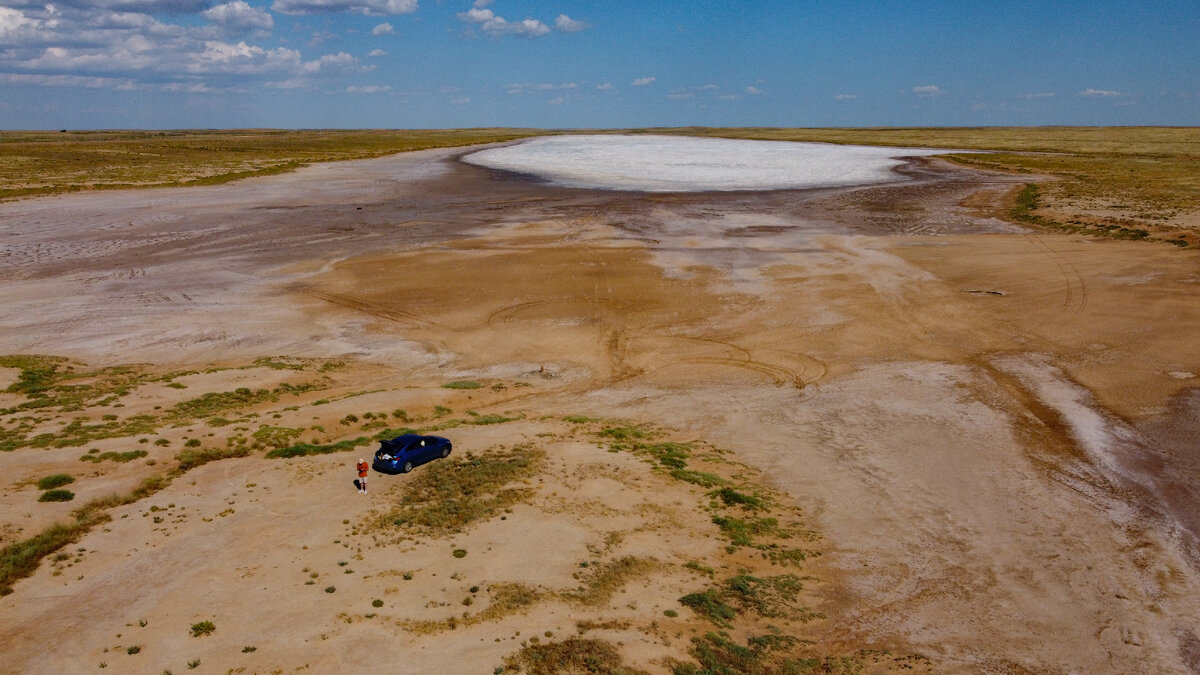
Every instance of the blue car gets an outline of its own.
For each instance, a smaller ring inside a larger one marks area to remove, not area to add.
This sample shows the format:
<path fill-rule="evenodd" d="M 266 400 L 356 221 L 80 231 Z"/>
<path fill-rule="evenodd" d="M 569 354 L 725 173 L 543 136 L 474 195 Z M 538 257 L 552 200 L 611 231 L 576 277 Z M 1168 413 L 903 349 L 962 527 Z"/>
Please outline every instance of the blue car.
<path fill-rule="evenodd" d="M 375 471 L 388 474 L 407 473 L 414 467 L 434 459 L 447 457 L 452 449 L 452 443 L 444 437 L 413 434 L 405 434 L 389 440 L 381 441 L 381 446 L 375 453 L 372 466 Z"/>

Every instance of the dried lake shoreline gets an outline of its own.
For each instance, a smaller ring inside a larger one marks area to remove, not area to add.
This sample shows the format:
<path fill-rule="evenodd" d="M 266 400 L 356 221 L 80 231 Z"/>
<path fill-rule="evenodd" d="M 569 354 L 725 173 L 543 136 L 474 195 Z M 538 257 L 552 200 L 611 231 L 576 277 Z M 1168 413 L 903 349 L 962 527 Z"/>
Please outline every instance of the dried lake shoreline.
<path fill-rule="evenodd" d="M 749 193 L 645 194 L 557 188 L 454 161 L 465 149 L 445 149 L 333 164 L 218 186 L 65 195 L 0 204 L 0 354 L 66 356 L 79 372 L 136 364 L 146 372 L 115 399 L 31 409 L 21 391 L 0 394 L 6 432 L 67 438 L 69 424 L 152 418 L 154 425 L 76 445 L 20 447 L 3 454 L 4 546 L 32 537 L 89 499 L 129 491 L 173 465 L 192 439 L 204 448 L 258 447 L 190 469 L 150 497 L 125 505 L 1 598 L 0 653 L 19 670 L 181 670 L 189 659 L 224 668 L 429 672 L 453 667 L 484 673 L 520 653 L 584 638 L 609 645 L 626 665 L 658 673 L 694 660 L 705 635 L 725 629 L 739 645 L 778 626 L 802 641 L 761 657 L 812 659 L 825 668 L 983 672 L 1200 672 L 1200 521 L 1199 401 L 1200 251 L 1033 231 L 1002 219 L 1026 178 L 917 158 L 900 170 L 909 180 L 888 185 Z M 332 444 L 407 424 L 455 436 L 456 451 L 541 467 L 513 479 L 525 496 L 468 528 L 436 536 L 391 529 L 394 507 L 421 476 L 373 477 L 369 499 L 348 485 L 357 450 L 281 460 L 262 457 L 281 430 L 287 443 Z M 744 608 L 726 626 L 678 599 L 740 577 L 742 569 L 781 588 L 805 580 L 784 609 Z M 771 518 L 790 528 L 739 545 L 716 520 Z M 206 393 L 268 391 L 204 416 L 177 413 Z M 37 503 L 37 478 L 71 473 L 76 503 Z M 721 501 L 718 485 L 771 500 L 770 512 Z M 717 476 L 727 484 L 671 472 L 670 443 L 682 444 L 687 470 Z M 79 461 L 90 451 L 148 453 L 131 462 Z M 45 631 L 71 631 L 72 650 L 49 649 Z M 211 636 L 192 637 L 187 628 L 204 620 L 217 625 Z M 510 613 L 501 608 L 518 586 L 528 592 Z M 587 570 L 625 570 L 602 583 Z M 784 563 L 770 556 L 777 550 L 803 551 Z M 389 645 L 377 651 L 350 649 L 364 641 Z"/>

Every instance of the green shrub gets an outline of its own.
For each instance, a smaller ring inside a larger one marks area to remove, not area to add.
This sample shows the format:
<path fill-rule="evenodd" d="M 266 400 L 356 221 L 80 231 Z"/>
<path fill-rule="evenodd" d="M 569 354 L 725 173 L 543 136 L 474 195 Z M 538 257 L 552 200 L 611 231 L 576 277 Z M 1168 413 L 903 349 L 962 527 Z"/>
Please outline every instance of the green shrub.
<path fill-rule="evenodd" d="M 376 599 L 372 601 L 372 606 L 376 608 L 380 608 L 383 607 L 384 603 L 381 599 Z"/>
<path fill-rule="evenodd" d="M 741 493 L 729 487 L 724 487 L 709 493 L 712 496 L 719 497 L 725 505 L 738 505 L 750 510 L 757 510 L 765 507 L 764 501 L 758 497 Z"/>
<path fill-rule="evenodd" d="M 460 381 L 454 381 L 442 385 L 443 388 L 454 389 L 478 389 L 484 387 L 481 383 L 474 381 L 462 380 Z"/>
<path fill-rule="evenodd" d="M 216 628 L 214 623 L 208 620 L 200 622 L 191 625 L 191 629 L 193 637 L 199 637 L 211 634 Z"/>
<path fill-rule="evenodd" d="M 350 440 L 329 444 L 315 444 L 301 443 L 287 447 L 274 449 L 265 454 L 266 458 L 289 458 L 349 451 L 357 447 L 372 442 L 368 437 L 359 437 Z"/>
<path fill-rule="evenodd" d="M 590 673 L 616 675 L 637 675 L 646 672 L 625 666 L 619 650 L 615 645 L 602 640 L 573 637 L 560 642 L 532 643 L 524 646 L 520 651 L 506 659 L 505 665 L 508 669 L 530 675 L 550 675 L 558 673 Z M 495 672 L 505 672 L 498 668 Z"/>
<path fill-rule="evenodd" d="M 79 458 L 82 461 L 88 461 L 98 463 L 104 461 L 111 461 L 119 463 L 125 463 L 148 455 L 148 452 L 143 450 L 133 450 L 135 451 L 117 452 L 110 451 L 97 454 L 92 453 L 83 455 Z"/>
<path fill-rule="evenodd" d="M 186 449 L 177 454 L 176 458 L 179 462 L 178 469 L 182 471 L 187 471 L 213 461 L 230 458 L 248 456 L 251 450 L 244 446 L 236 446 L 224 449 L 212 448 Z"/>
<path fill-rule="evenodd" d="M 680 603 L 692 609 L 698 614 L 708 619 L 718 626 L 726 627 L 730 625 L 729 621 L 736 616 L 736 609 L 723 601 L 721 593 L 713 589 L 709 589 L 701 593 L 694 593 L 683 596 L 679 599 Z"/>
<path fill-rule="evenodd" d="M 76 497 L 74 493 L 68 490 L 59 489 L 45 491 L 38 499 L 39 502 L 61 502 L 72 501 Z"/>
<path fill-rule="evenodd" d="M 64 474 L 55 474 L 39 479 L 36 484 L 38 489 L 43 490 L 49 490 L 69 484 L 75 481 L 74 477 Z"/>

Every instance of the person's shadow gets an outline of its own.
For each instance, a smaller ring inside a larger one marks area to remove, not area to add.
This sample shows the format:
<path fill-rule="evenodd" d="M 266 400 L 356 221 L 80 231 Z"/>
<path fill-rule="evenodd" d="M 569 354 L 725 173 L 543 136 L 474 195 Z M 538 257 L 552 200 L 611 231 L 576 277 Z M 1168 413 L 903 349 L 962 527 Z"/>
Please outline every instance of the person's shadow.
<path fill-rule="evenodd" d="M 355 478 L 353 481 L 354 486 L 357 490 L 361 491 L 362 487 L 359 479 Z"/>

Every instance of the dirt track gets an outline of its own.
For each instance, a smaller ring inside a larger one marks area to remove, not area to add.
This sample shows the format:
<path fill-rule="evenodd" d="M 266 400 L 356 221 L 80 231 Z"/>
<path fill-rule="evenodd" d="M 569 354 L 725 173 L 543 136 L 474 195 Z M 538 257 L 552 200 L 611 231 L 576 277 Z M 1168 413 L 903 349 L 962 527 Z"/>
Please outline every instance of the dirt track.
<path fill-rule="evenodd" d="M 438 383 L 456 378 L 534 379 L 539 386 L 493 401 L 528 413 L 625 418 L 661 424 L 729 449 L 793 497 L 828 541 L 825 643 L 922 652 L 941 670 L 980 672 L 1200 672 L 1200 466 L 1195 443 L 1200 434 L 1200 255 L 1171 247 L 1033 233 L 994 217 L 1018 178 L 957 169 L 933 159 L 908 166 L 910 182 L 868 188 L 717 195 L 649 195 L 549 188 L 451 161 L 456 151 L 431 151 L 383 159 L 313 167 L 297 173 L 218 187 L 75 195 L 0 205 L 0 353 L 51 353 L 103 364 L 149 362 L 166 367 L 229 363 L 267 355 L 352 359 L 368 382 Z M 29 621 L 38 616 L 21 598 L 50 592 L 50 578 L 41 574 L 0 603 L 4 614 Z M 8 649 L 27 644 L 33 629 L 6 622 Z M 155 587 L 142 606 L 181 601 L 179 589 Z M 37 473 L 22 451 L 0 459 L 27 475 Z M 334 668 L 333 656 L 312 646 L 310 662 Z M 229 492 L 248 479 L 238 474 L 212 488 Z M 223 544 L 235 550 L 254 546 L 235 537 Z M 311 488 L 321 499 L 336 494 L 333 486 Z M 174 565 L 203 550 L 177 550 Z"/>

